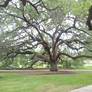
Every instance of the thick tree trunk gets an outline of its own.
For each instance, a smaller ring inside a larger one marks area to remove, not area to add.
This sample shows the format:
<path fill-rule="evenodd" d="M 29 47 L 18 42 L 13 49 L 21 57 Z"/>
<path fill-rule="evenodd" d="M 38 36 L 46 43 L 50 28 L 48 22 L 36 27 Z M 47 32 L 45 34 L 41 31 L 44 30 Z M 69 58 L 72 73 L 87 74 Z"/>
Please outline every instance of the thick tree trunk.
<path fill-rule="evenodd" d="M 52 72 L 57 71 L 58 71 L 57 64 L 56 62 L 51 62 L 50 65 L 50 71 L 54 71 Z"/>

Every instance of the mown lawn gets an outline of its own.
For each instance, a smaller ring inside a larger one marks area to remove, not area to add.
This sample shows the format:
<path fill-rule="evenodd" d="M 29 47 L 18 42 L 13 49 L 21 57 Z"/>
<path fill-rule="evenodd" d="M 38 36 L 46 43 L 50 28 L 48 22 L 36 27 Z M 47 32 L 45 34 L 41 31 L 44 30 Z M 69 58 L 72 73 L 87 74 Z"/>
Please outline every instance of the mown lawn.
<path fill-rule="evenodd" d="M 70 90 L 84 86 L 92 84 L 92 73 L 83 73 L 79 74 L 69 74 L 53 75 L 27 75 L 11 74 L 0 74 L 0 92 L 68 92 Z"/>

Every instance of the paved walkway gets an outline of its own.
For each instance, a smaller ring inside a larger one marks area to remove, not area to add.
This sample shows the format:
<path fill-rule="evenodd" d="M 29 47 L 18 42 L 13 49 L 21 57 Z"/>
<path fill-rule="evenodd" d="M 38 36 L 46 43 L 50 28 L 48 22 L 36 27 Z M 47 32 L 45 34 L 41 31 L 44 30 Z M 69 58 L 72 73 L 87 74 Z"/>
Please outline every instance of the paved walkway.
<path fill-rule="evenodd" d="M 78 69 L 59 69 L 59 71 L 57 72 L 52 72 L 48 70 L 50 69 L 34 69 L 30 70 L 0 70 L 0 73 L 12 73 L 25 74 L 71 74 L 83 72 L 92 72 L 92 70 Z"/>
<path fill-rule="evenodd" d="M 85 87 L 84 87 L 77 89 L 70 91 L 71 92 L 92 92 L 92 85 L 89 86 Z"/>

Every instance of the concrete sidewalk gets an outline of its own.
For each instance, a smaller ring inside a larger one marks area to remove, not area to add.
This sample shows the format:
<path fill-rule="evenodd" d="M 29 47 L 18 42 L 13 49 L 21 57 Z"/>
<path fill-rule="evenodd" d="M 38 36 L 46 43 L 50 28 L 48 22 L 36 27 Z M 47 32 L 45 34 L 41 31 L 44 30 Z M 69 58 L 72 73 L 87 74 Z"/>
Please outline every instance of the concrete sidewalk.
<path fill-rule="evenodd" d="M 89 86 L 88 86 L 77 89 L 70 91 L 71 92 L 92 92 L 92 85 L 91 85 Z"/>

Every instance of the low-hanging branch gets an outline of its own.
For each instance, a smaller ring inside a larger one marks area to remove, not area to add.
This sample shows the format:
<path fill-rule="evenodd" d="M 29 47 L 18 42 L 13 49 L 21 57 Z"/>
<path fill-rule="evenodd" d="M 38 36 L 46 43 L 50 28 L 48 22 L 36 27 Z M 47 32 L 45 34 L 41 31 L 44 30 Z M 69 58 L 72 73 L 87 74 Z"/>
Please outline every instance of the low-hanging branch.
<path fill-rule="evenodd" d="M 59 53 L 58 56 L 63 56 L 61 55 L 66 56 L 72 59 L 85 58 L 92 58 L 92 56 L 84 55 L 72 56 L 66 53 Z"/>

